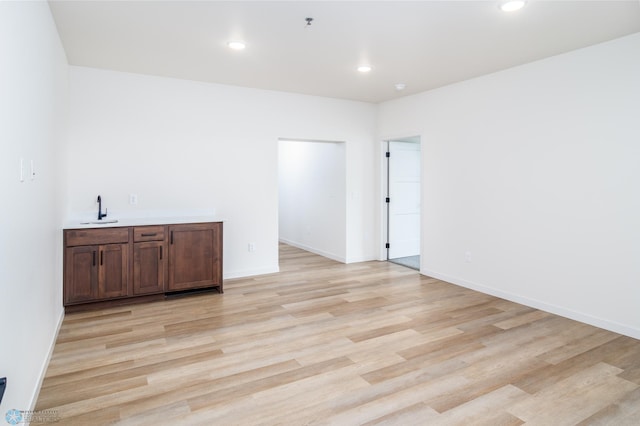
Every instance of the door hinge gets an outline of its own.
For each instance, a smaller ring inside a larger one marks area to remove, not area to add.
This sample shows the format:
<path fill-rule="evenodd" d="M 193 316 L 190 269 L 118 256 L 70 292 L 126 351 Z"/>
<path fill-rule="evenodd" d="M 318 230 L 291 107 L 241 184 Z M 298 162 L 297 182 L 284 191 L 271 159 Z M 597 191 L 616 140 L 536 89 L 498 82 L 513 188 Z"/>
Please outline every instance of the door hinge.
<path fill-rule="evenodd" d="M 390 248 L 390 244 L 388 243 L 386 243 L 385 246 L 385 248 L 389 249 Z"/>
<path fill-rule="evenodd" d="M 386 197 L 385 200 L 386 203 L 390 203 L 390 198 L 388 197 Z"/>
<path fill-rule="evenodd" d="M 386 152 L 385 154 L 386 158 L 390 158 L 390 154 L 392 154 L 390 152 Z"/>

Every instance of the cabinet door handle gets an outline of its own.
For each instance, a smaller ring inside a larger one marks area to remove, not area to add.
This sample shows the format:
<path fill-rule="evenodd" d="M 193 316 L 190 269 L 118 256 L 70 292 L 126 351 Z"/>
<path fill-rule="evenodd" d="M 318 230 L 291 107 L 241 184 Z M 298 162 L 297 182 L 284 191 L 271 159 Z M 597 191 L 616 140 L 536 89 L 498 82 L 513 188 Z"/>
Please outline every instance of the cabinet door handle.
<path fill-rule="evenodd" d="M 141 236 L 144 237 L 153 237 L 157 235 L 157 233 L 142 233 Z"/>
<path fill-rule="evenodd" d="M 173 244 L 173 231 L 171 231 L 170 236 L 170 244 Z"/>
<path fill-rule="evenodd" d="M 104 253 L 101 249 L 100 254 L 100 265 L 103 265 L 103 253 Z"/>
<path fill-rule="evenodd" d="M 95 266 L 96 266 L 96 253 L 95 249 L 92 253 L 92 265 Z"/>
<path fill-rule="evenodd" d="M 159 257 L 161 261 L 163 258 L 163 248 L 164 247 L 160 246 Z"/>

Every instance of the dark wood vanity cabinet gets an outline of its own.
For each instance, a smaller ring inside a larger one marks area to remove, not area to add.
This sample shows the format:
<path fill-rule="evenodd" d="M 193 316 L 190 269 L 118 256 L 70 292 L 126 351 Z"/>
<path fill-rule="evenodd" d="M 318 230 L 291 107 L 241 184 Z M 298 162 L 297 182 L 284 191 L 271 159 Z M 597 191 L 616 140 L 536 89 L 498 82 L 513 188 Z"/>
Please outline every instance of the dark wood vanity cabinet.
<path fill-rule="evenodd" d="M 130 273 L 129 262 L 129 248 L 128 244 L 111 244 L 98 247 L 98 298 L 103 299 L 122 297 L 128 295 L 128 289 Z"/>
<path fill-rule="evenodd" d="M 64 231 L 64 305 L 75 308 L 85 304 L 100 302 L 127 301 L 134 298 L 161 296 L 171 292 L 217 287 L 222 294 L 222 222 L 207 223 L 80 229 L 68 229 Z"/>
<path fill-rule="evenodd" d="M 65 231 L 64 290 L 64 304 L 82 303 L 128 296 L 130 271 L 129 258 L 129 230 L 125 228 L 71 230 Z"/>
<path fill-rule="evenodd" d="M 96 252 L 99 246 L 81 246 L 79 247 L 67 247 L 64 254 L 65 258 L 64 272 L 64 304 L 92 301 L 98 299 L 98 273 L 95 261 Z"/>
<path fill-rule="evenodd" d="M 221 293 L 223 292 L 222 275 L 222 223 L 216 223 L 169 225 L 169 276 L 168 289 L 174 291 L 186 290 L 214 286 L 218 287 Z"/>
<path fill-rule="evenodd" d="M 167 275 L 167 253 L 165 239 L 165 226 L 144 226 L 134 228 L 133 271 L 133 295 L 139 295 L 161 293 L 165 293 L 165 278 Z"/>

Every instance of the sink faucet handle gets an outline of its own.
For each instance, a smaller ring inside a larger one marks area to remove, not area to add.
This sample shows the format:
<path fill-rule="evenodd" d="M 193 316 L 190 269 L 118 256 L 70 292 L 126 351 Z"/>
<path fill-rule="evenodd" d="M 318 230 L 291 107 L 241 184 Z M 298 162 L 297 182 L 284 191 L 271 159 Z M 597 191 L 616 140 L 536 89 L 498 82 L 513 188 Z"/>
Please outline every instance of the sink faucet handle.
<path fill-rule="evenodd" d="M 99 195 L 98 194 L 97 201 L 99 206 L 98 209 L 98 220 L 102 220 L 102 218 L 107 216 L 107 209 L 105 209 L 105 213 L 103 214 L 101 210 L 102 204 L 101 196 Z"/>

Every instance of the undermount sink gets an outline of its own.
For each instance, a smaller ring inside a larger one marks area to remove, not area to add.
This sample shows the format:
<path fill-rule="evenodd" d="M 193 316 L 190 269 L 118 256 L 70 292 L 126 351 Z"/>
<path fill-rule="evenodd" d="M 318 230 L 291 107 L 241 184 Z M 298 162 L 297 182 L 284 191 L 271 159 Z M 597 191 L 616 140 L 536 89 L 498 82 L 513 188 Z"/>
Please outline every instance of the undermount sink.
<path fill-rule="evenodd" d="M 81 225 L 92 224 L 99 224 L 97 225 L 105 224 L 109 224 L 116 223 L 119 221 L 116 219 L 104 219 L 102 220 L 96 220 L 92 221 L 80 222 Z"/>

